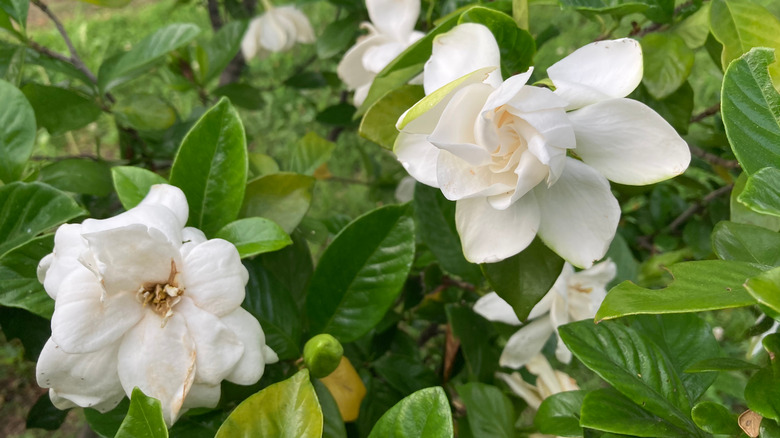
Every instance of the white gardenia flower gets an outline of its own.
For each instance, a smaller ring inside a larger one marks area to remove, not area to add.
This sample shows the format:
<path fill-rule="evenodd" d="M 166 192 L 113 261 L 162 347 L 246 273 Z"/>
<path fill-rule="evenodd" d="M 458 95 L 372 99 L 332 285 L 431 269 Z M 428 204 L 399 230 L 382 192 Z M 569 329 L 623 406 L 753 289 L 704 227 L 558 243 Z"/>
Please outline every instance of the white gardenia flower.
<path fill-rule="evenodd" d="M 425 65 L 424 82 L 426 97 L 401 116 L 397 125 L 400 130 L 393 152 L 414 179 L 441 190 L 445 197 L 456 202 L 456 224 L 466 259 L 476 263 L 493 263 L 515 255 L 527 247 L 537 234 L 551 249 L 575 266 L 587 267 L 604 256 L 614 236 L 620 215 L 619 205 L 612 193 L 607 179 L 623 184 L 644 185 L 667 179 L 684 172 L 691 158 L 687 144 L 659 114 L 640 102 L 624 98 L 642 81 L 642 56 L 640 44 L 630 38 L 588 44 L 547 69 L 556 91 L 528 84 L 533 69 L 502 81 L 499 49 L 493 34 L 484 25 L 465 23 L 434 39 L 432 56 Z"/>
<path fill-rule="evenodd" d="M 160 399 L 165 420 L 169 427 L 188 408 L 217 406 L 220 396 L 220 382 L 226 380 L 243 385 L 254 384 L 262 376 L 265 364 L 276 362 L 278 357 L 265 343 L 265 336 L 258 321 L 240 306 L 244 298 L 248 274 L 235 247 L 223 239 L 207 239 L 200 230 L 185 226 L 188 216 L 187 200 L 181 190 L 171 185 L 155 185 L 139 205 L 115 217 L 103 220 L 86 219 L 82 224 L 65 224 L 56 231 L 54 252 L 41 259 L 37 275 L 48 293 L 56 302 L 51 324 L 52 334 L 40 355 L 37 366 L 37 382 L 48 389 L 53 404 L 61 409 L 77 406 L 94 408 L 102 412 L 112 409 L 137 386 L 148 396 Z"/>
<path fill-rule="evenodd" d="M 289 50 L 297 43 L 313 43 L 315 39 L 314 31 L 306 15 L 293 6 L 285 6 L 275 7 L 265 2 L 267 11 L 252 20 L 241 42 L 241 48 L 244 58 L 248 60 L 256 56 L 263 59 L 271 52 L 280 52 Z"/>
<path fill-rule="evenodd" d="M 361 105 L 365 99 L 375 76 L 403 51 L 412 44 L 425 35 L 421 32 L 413 30 L 420 12 L 420 0 L 366 0 L 366 5 L 371 22 L 362 22 L 361 27 L 367 30 L 367 34 L 359 38 L 356 44 L 346 52 L 337 69 L 338 76 L 347 86 L 349 90 L 355 90 L 353 101 L 356 106 Z"/>
<path fill-rule="evenodd" d="M 606 285 L 615 278 L 617 266 L 609 259 L 577 273 L 570 264 L 565 263 L 562 272 L 548 293 L 534 306 L 529 315 L 530 323 L 524 325 L 510 337 L 499 359 L 499 364 L 504 367 L 517 369 L 525 365 L 540 352 L 552 333 L 558 334 L 557 330 L 559 326 L 576 321 L 593 318 L 606 295 Z M 474 311 L 489 320 L 514 325 L 522 325 L 511 306 L 493 291 L 480 298 L 474 305 Z M 563 363 L 570 363 L 572 355 L 559 336 L 556 351 L 556 358 Z"/>
<path fill-rule="evenodd" d="M 496 376 L 502 379 L 509 387 L 513 392 L 526 401 L 527 405 L 534 410 L 538 410 L 543 400 L 554 394 L 567 391 L 578 390 L 579 388 L 575 380 L 567 374 L 552 368 L 548 360 L 541 354 L 537 354 L 528 361 L 526 367 L 529 372 L 537 377 L 536 384 L 532 385 L 524 381 L 522 377 L 519 373 L 515 372 L 511 374 L 500 373 L 496 373 Z"/>

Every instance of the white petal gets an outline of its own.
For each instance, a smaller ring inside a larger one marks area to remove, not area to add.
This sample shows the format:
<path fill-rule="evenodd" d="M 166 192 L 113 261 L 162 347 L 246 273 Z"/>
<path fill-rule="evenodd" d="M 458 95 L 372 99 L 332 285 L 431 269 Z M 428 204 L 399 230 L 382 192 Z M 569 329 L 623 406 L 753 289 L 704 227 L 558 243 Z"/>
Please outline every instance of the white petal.
<path fill-rule="evenodd" d="M 366 0 L 366 5 L 371 21 L 381 33 L 392 37 L 398 41 L 404 41 L 413 30 L 418 18 L 420 11 L 420 0 Z"/>
<path fill-rule="evenodd" d="M 357 87 L 356 86 L 353 96 L 353 104 L 357 107 L 361 106 L 367 97 L 371 87 L 372 81 L 365 84 Z M 370 80 L 373 81 L 373 76 Z"/>
<path fill-rule="evenodd" d="M 315 41 L 315 37 L 313 29 L 307 16 L 294 6 L 281 6 L 276 8 L 277 12 L 285 15 L 294 26 L 296 36 L 295 41 L 302 43 L 312 43 Z"/>
<path fill-rule="evenodd" d="M 429 186 L 438 187 L 436 166 L 438 161 L 439 149 L 430 143 L 427 139 L 427 135 L 423 134 L 409 134 L 404 132 L 400 132 L 396 140 L 394 147 L 394 152 L 401 163 L 410 175 L 418 181 Z"/>
<path fill-rule="evenodd" d="M 363 67 L 365 70 L 373 74 L 377 74 L 381 71 L 407 47 L 404 44 L 396 41 L 392 41 L 379 45 L 375 45 L 367 49 L 362 59 Z"/>
<path fill-rule="evenodd" d="M 687 167 L 690 161 L 690 151 L 687 144 L 679 135 L 674 128 L 652 109 L 640 102 L 628 99 L 614 99 L 600 102 L 569 113 L 575 131 L 577 143 L 576 151 L 583 161 L 600 172 L 609 179 L 622 184 L 639 185 L 651 184 L 671 178 L 682 173 Z"/>
<path fill-rule="evenodd" d="M 261 24 L 260 17 L 252 19 L 247 30 L 244 35 L 241 42 L 241 51 L 244 58 L 248 61 L 257 55 L 260 50 L 259 43 L 259 28 Z"/>
<path fill-rule="evenodd" d="M 431 143 L 440 148 L 448 151 L 473 165 L 483 165 L 490 162 L 490 153 L 482 146 L 478 145 L 474 135 L 475 131 L 475 123 L 480 116 L 485 101 L 493 89 L 485 84 L 472 84 L 458 91 L 444 110 L 438 123 L 428 139 Z"/>
<path fill-rule="evenodd" d="M 248 280 L 248 273 L 246 269 L 241 263 L 237 249 L 230 243 L 221 239 L 212 239 L 193 248 L 184 259 L 184 265 L 181 271 L 181 281 L 184 286 L 186 295 L 199 307 L 218 316 L 222 316 L 236 309 L 243 302 L 245 295 L 245 286 Z"/>
<path fill-rule="evenodd" d="M 516 176 L 510 172 L 502 173 L 494 173 L 489 166 L 475 166 L 447 151 L 440 150 L 436 167 L 437 173 L 437 182 L 444 196 L 450 200 L 459 200 L 478 197 L 482 199 L 487 196 L 491 196 L 511 192 L 516 185 Z"/>
<path fill-rule="evenodd" d="M 510 375 L 502 373 L 496 373 L 496 376 L 503 380 L 515 394 L 522 398 L 532 409 L 537 411 L 543 400 L 540 395 L 537 388 L 523 380 L 521 375 L 515 372 Z"/>
<path fill-rule="evenodd" d="M 220 385 L 209 385 L 197 383 L 193 383 L 182 406 L 182 412 L 189 409 L 198 408 L 212 408 L 216 407 L 220 399 L 221 393 L 221 389 Z"/>
<path fill-rule="evenodd" d="M 72 354 L 66 353 L 50 338 L 46 343 L 38 359 L 36 370 L 36 378 L 39 386 L 52 389 L 51 397 L 56 406 L 72 407 L 72 404 L 83 407 L 89 407 L 105 412 L 116 406 L 124 397 L 125 393 L 119 381 L 117 372 L 118 360 L 118 343 L 107 346 L 94 352 L 82 354 Z M 63 400 L 69 401 L 70 405 Z"/>
<path fill-rule="evenodd" d="M 86 353 L 95 351 L 113 343 L 140 320 L 144 312 L 134 293 L 120 293 L 106 296 L 97 279 L 89 272 L 85 270 L 75 272 L 64 280 L 57 298 L 51 324 L 53 341 L 67 353 Z"/>
<path fill-rule="evenodd" d="M 485 67 L 500 67 L 500 54 L 497 42 L 491 31 L 483 25 L 472 23 L 464 23 L 443 34 L 436 36 L 433 41 L 432 54 L 424 68 L 424 88 L 427 95 L 458 78 Z M 496 89 L 502 82 L 500 69 L 495 69 L 484 82 Z"/>
<path fill-rule="evenodd" d="M 178 187 L 166 184 L 156 184 L 151 187 L 149 192 L 145 198 L 141 201 L 140 205 L 153 205 L 166 207 L 172 212 L 178 221 L 179 228 L 183 228 L 186 225 L 189 211 L 186 197 L 182 191 Z"/>
<path fill-rule="evenodd" d="M 536 355 L 540 352 L 554 330 L 550 322 L 549 318 L 543 317 L 534 320 L 523 326 L 514 334 L 509 339 L 499 359 L 499 364 L 503 367 L 517 369 L 523 366 Z"/>
<path fill-rule="evenodd" d="M 280 52 L 288 49 L 295 38 L 294 31 L 294 24 L 282 15 L 277 13 L 275 8 L 269 10 L 261 17 L 261 21 L 259 27 L 259 40 L 260 46 L 269 51 L 274 52 Z"/>
<path fill-rule="evenodd" d="M 537 185 L 543 181 L 549 174 L 549 168 L 541 163 L 531 151 L 526 151 L 520 154 L 520 159 L 513 172 L 517 175 L 517 182 L 513 191 L 509 193 L 488 197 L 489 202 L 491 206 L 499 210 L 504 210 L 524 196 Z"/>
<path fill-rule="evenodd" d="M 539 227 L 540 213 L 534 194 L 530 193 L 505 210 L 497 210 L 490 206 L 486 198 L 463 199 L 456 202 L 456 227 L 461 239 L 465 258 L 474 263 L 494 263 L 515 255 L 527 247 L 533 239 Z"/>
<path fill-rule="evenodd" d="M 593 318 L 605 297 L 607 292 L 606 285 L 616 276 L 616 266 L 610 259 L 595 265 L 589 269 L 575 273 L 569 278 L 568 309 L 572 321 L 576 321 L 580 320 Z"/>
<path fill-rule="evenodd" d="M 195 306 L 190 299 L 185 297 L 174 307 L 173 311 L 182 315 L 185 321 L 190 335 L 195 344 L 196 354 L 196 382 L 209 385 L 217 385 L 232 371 L 244 352 L 244 347 L 235 333 L 216 316 Z"/>
<path fill-rule="evenodd" d="M 87 250 L 87 244 L 81 235 L 81 224 L 63 224 L 57 230 L 54 240 L 55 245 L 53 252 L 42 259 L 38 267 L 37 274 L 38 278 L 51 298 L 56 299 L 57 293 L 65 277 L 72 273 L 75 270 L 84 268 L 78 259 L 81 253 Z"/>
<path fill-rule="evenodd" d="M 510 304 L 505 301 L 495 292 L 491 292 L 481 297 L 480 297 L 474 305 L 473 310 L 478 314 L 491 321 L 501 322 L 512 325 L 520 325 L 521 323 Z"/>
<path fill-rule="evenodd" d="M 244 354 L 238 362 L 230 375 L 225 378 L 229 381 L 243 385 L 253 384 L 261 378 L 266 364 L 273 363 L 279 360 L 275 353 L 265 345 L 265 338 L 264 333 L 258 321 L 248 312 L 244 308 L 239 308 L 222 318 L 222 322 L 234 332 L 244 346 Z"/>
<path fill-rule="evenodd" d="M 181 233 L 182 227 L 181 222 L 182 214 L 182 210 L 174 211 L 167 205 L 153 202 L 145 203 L 143 202 L 135 207 L 119 215 L 106 219 L 97 220 L 95 219 L 87 219 L 81 224 L 82 228 L 81 233 L 82 235 L 120 228 L 130 225 L 141 224 L 159 231 L 165 235 L 171 244 L 177 247 L 181 244 Z"/>
<path fill-rule="evenodd" d="M 357 43 L 347 51 L 337 67 L 337 73 L 339 77 L 347 86 L 348 90 L 353 90 L 357 88 L 371 83 L 374 79 L 375 73 L 366 70 L 363 64 L 363 58 L 367 51 L 372 48 L 383 44 L 390 41 L 387 37 L 377 34 L 370 34 L 360 39 Z"/>
<path fill-rule="evenodd" d="M 594 42 L 579 49 L 547 69 L 547 74 L 556 87 L 555 93 L 569 102 L 567 109 L 576 109 L 605 99 L 625 97 L 637 87 L 641 80 L 643 72 L 643 61 L 641 47 L 637 41 L 626 38 L 622 39 Z"/>
<path fill-rule="evenodd" d="M 165 284 L 169 277 L 174 264 L 178 269 L 181 265 L 178 247 L 171 244 L 163 233 L 156 229 L 140 224 L 131 224 L 123 227 L 96 232 L 83 234 L 97 263 L 96 269 L 108 295 L 123 292 L 135 292 L 146 284 Z"/>
<path fill-rule="evenodd" d="M 175 312 L 163 326 L 161 317 L 152 312 L 147 312 L 143 320 L 125 336 L 119 349 L 119 361 L 118 372 L 120 381 L 127 394 L 131 393 L 134 387 L 141 389 L 147 396 L 157 398 L 161 402 L 164 418 L 168 426 L 172 425 L 178 417 L 184 401 L 193 383 L 196 372 L 196 352 L 194 342 L 188 333 L 184 318 Z"/>
<path fill-rule="evenodd" d="M 187 227 L 182 230 L 182 245 L 179 251 L 181 255 L 182 259 L 186 258 L 189 253 L 192 249 L 208 240 L 204 233 L 200 230 L 196 228 L 192 227 Z"/>
<path fill-rule="evenodd" d="M 555 293 L 552 289 L 543 296 L 541 300 L 537 302 L 530 312 L 528 318 L 529 320 L 537 318 L 547 313 L 549 313 L 553 302 L 555 299 Z"/>
<path fill-rule="evenodd" d="M 540 392 L 541 398 L 546 398 L 547 396 L 561 392 L 562 388 L 553 369 L 545 356 L 541 354 L 537 354 L 527 363 L 526 367 L 529 372 L 537 377 L 536 385 Z"/>
<path fill-rule="evenodd" d="M 578 267 L 591 267 L 594 261 L 603 258 L 615 234 L 620 215 L 620 209 L 617 201 L 610 190 L 609 184 L 603 176 L 585 164 L 572 158 L 567 158 L 566 166 L 563 173 L 557 182 L 549 188 L 541 185 L 534 190 L 541 213 L 539 234 L 546 244 L 563 258 Z"/>

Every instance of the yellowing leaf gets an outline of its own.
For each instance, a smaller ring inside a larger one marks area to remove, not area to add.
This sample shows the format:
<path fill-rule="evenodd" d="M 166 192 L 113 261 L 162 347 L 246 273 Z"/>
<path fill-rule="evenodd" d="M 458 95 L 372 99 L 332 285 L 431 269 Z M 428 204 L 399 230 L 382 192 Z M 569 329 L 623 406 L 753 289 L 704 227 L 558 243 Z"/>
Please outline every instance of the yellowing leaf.
<path fill-rule="evenodd" d="M 337 404 L 341 415 L 345 422 L 355 421 L 358 417 L 361 403 L 366 394 L 366 389 L 360 377 L 346 356 L 342 356 L 339 366 L 329 375 L 320 381 L 327 387 Z"/>

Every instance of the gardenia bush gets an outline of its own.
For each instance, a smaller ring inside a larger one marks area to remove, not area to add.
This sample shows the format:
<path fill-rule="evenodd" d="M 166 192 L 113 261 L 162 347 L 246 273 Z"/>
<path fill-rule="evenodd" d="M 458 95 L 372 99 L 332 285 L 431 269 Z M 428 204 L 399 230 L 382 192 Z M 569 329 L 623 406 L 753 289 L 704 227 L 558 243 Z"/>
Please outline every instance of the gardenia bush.
<path fill-rule="evenodd" d="M 11 388 L 42 396 L 33 402 L 14 396 L 27 418 L 8 418 L 7 427 L 42 428 L 63 436 L 93 434 L 103 437 L 541 437 L 650 437 L 779 436 L 780 206 L 780 68 L 774 51 L 780 47 L 780 3 L 768 0 L 634 1 L 630 2 L 414 0 L 223 1 L 133 3 L 129 0 L 0 0 L 0 324 L 5 340 L 0 363 Z"/>

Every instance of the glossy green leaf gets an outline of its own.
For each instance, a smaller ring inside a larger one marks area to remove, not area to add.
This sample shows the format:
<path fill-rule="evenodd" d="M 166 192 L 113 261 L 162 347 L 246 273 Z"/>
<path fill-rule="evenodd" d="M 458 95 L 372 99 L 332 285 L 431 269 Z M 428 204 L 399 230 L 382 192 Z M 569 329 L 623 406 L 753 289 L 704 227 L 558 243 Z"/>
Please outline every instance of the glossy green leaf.
<path fill-rule="evenodd" d="M 772 366 L 767 366 L 754 374 L 747 383 L 745 390 L 745 398 L 750 409 L 766 418 L 772 419 L 776 421 L 780 421 L 780 377 L 774 371 Z"/>
<path fill-rule="evenodd" d="M 348 48 L 355 38 L 361 19 L 359 14 L 352 13 L 343 18 L 329 23 L 318 37 L 316 43 L 317 56 L 321 59 L 326 59 L 331 57 Z"/>
<path fill-rule="evenodd" d="M 773 86 L 766 67 L 776 59 L 771 49 L 757 48 L 752 50 L 730 64 L 724 76 L 721 100 L 721 110 L 726 133 L 734 153 L 747 173 L 752 174 L 763 168 L 769 163 L 780 163 L 780 96 Z"/>
<path fill-rule="evenodd" d="M 310 382 L 308 370 L 303 369 L 288 379 L 271 385 L 243 401 L 230 415 L 217 432 L 215 438 L 269 437 L 300 438 L 321 438 L 323 430 L 323 415 L 314 388 Z"/>
<path fill-rule="evenodd" d="M 759 226 L 742 224 L 726 221 L 722 221 L 716 225 L 711 236 L 713 248 L 716 255 L 723 260 L 732 260 L 759 264 L 769 266 L 780 266 L 780 254 L 777 250 L 780 245 L 780 233 L 775 232 Z"/>
<path fill-rule="evenodd" d="M 0 256 L 17 247 L 31 240 L 39 234 L 55 227 L 69 220 L 87 213 L 68 195 L 47 185 L 40 183 L 25 183 L 17 182 L 0 187 Z"/>
<path fill-rule="evenodd" d="M 728 357 L 718 357 L 701 360 L 689 366 L 685 371 L 687 373 L 693 373 L 713 371 L 730 371 L 755 370 L 760 368 L 758 365 L 739 359 Z"/>
<path fill-rule="evenodd" d="M 478 382 L 473 382 L 457 386 L 456 389 L 466 407 L 468 420 L 471 432 L 474 437 L 512 438 L 515 436 L 514 425 L 516 418 L 512 402 L 497 387 Z"/>
<path fill-rule="evenodd" d="M 55 407 L 52 403 L 48 391 L 40 396 L 34 405 L 30 409 L 27 415 L 26 424 L 26 429 L 38 428 L 51 431 L 59 429 L 64 421 L 70 410 L 61 410 Z"/>
<path fill-rule="evenodd" d="M 534 423 L 541 433 L 552 435 L 570 437 L 580 437 L 583 433 L 580 423 L 580 413 L 583 401 L 588 391 L 578 390 L 576 391 L 569 391 L 553 394 L 543 400 L 538 410 L 534 419 Z"/>
<path fill-rule="evenodd" d="M 764 47 L 776 49 L 780 49 L 780 20 L 765 8 L 756 2 L 749 0 L 712 0 L 710 10 L 710 25 L 712 34 L 723 46 L 721 57 L 721 62 L 724 69 L 733 61 L 755 47 Z M 780 79 L 780 64 L 774 63 L 770 68 L 771 73 L 776 82 Z"/>
<path fill-rule="evenodd" d="M 374 369 L 377 375 L 402 394 L 409 394 L 427 387 L 437 386 L 441 384 L 440 380 L 434 370 L 420 360 L 415 358 L 398 354 L 388 354 L 375 361 L 373 364 Z"/>
<path fill-rule="evenodd" d="M 313 175 L 316 169 L 326 162 L 330 158 L 335 147 L 334 143 L 323 138 L 313 132 L 309 132 L 294 145 L 291 152 L 290 170 L 296 173 L 307 175 Z"/>
<path fill-rule="evenodd" d="M 670 33 L 651 33 L 642 38 L 641 42 L 644 64 L 644 74 L 642 80 L 650 94 L 656 99 L 663 99 L 669 96 L 681 87 L 686 81 L 691 72 L 694 62 L 694 51 L 689 48 L 681 37 Z"/>
<path fill-rule="evenodd" d="M 691 49 L 697 49 L 703 46 L 706 42 L 707 38 L 710 33 L 710 2 L 701 5 L 698 10 L 674 26 L 671 32 L 676 35 L 680 36 Z"/>
<path fill-rule="evenodd" d="M 218 77 L 240 50 L 242 38 L 248 26 L 248 22 L 243 20 L 236 20 L 228 23 L 221 27 L 208 42 L 203 45 L 207 61 L 207 66 L 200 66 L 205 72 L 205 83 Z"/>
<path fill-rule="evenodd" d="M 487 341 L 496 334 L 492 324 L 484 318 L 473 311 L 471 307 L 467 307 L 451 304 L 445 307 L 447 319 L 452 329 L 453 334 L 460 342 L 463 355 L 470 375 L 475 377 L 479 381 L 485 381 L 490 379 L 498 368 L 499 350 Z"/>
<path fill-rule="evenodd" d="M 20 179 L 26 163 L 32 153 L 36 134 L 36 121 L 34 112 L 32 107 L 22 92 L 9 82 L 0 80 L 0 99 L 3 103 L 0 107 L 0 124 L 3 128 L 0 134 L 0 171 L 0 180 L 7 184 Z"/>
<path fill-rule="evenodd" d="M 423 241 L 433 253 L 444 270 L 472 282 L 479 282 L 481 278 L 479 266 L 468 262 L 463 255 L 460 239 L 455 226 L 455 203 L 446 199 L 442 194 L 440 190 L 418 183 L 415 187 L 413 204 L 416 223 L 420 230 L 420 235 Z"/>
<path fill-rule="evenodd" d="M 693 433 L 697 430 L 689 416 L 692 403 L 674 366 L 659 347 L 638 331 L 615 322 L 607 321 L 595 324 L 589 319 L 559 327 L 559 334 L 566 345 L 578 359 L 624 395 L 651 413 L 665 420 L 676 427 Z"/>
<path fill-rule="evenodd" d="M 761 304 L 768 307 L 776 312 L 780 312 L 780 268 L 774 268 L 747 280 L 745 286 L 749 293 Z"/>
<path fill-rule="evenodd" d="M 679 313 L 694 312 L 747 306 L 756 303 L 743 286 L 745 280 L 760 273 L 764 269 L 759 265 L 744 262 L 713 260 L 679 263 L 672 266 L 668 270 L 675 279 L 668 287 L 659 290 L 645 289 L 631 282 L 624 282 L 610 290 L 596 314 L 596 321 L 636 314 Z"/>
<path fill-rule="evenodd" d="M 114 106 L 112 110 L 116 116 L 122 123 L 140 131 L 161 131 L 170 128 L 177 120 L 177 114 L 175 108 L 164 99 L 158 96 L 149 94 L 134 94 L 124 99 Z"/>
<path fill-rule="evenodd" d="M 128 412 L 117 433 L 115 438 L 163 438 L 168 437 L 168 431 L 163 418 L 162 407 L 160 401 L 154 398 L 146 396 L 137 386 L 132 391 Z"/>
<path fill-rule="evenodd" d="M 244 258 L 267 252 L 275 251 L 293 243 L 288 234 L 283 231 L 275 222 L 265 218 L 255 217 L 253 218 L 240 219 L 226 225 L 215 234 L 215 238 L 220 238 L 228 241 L 234 244 L 238 250 L 241 258 Z"/>
<path fill-rule="evenodd" d="M 643 409 L 632 400 L 626 397 L 612 388 L 601 388 L 590 392 L 585 396 L 582 405 L 580 424 L 584 427 L 625 435 L 642 437 L 663 438 L 675 438 L 685 436 L 694 436 L 663 419 Z"/>
<path fill-rule="evenodd" d="M 633 13 L 642 13 L 652 20 L 658 22 L 670 22 L 674 12 L 674 8 L 675 4 L 673 0 L 560 0 L 561 6 L 571 8 L 584 13 L 595 14 L 607 14 L 621 17 Z"/>
<path fill-rule="evenodd" d="M 260 256 L 264 264 L 290 293 L 293 297 L 296 303 L 301 304 L 304 300 L 307 286 L 314 269 L 312 257 L 308 243 L 305 238 L 303 232 L 298 231 L 290 235 L 294 243 L 278 251 L 271 253 L 267 253 Z"/>
<path fill-rule="evenodd" d="M 775 421 L 767 420 L 765 421 L 761 421 L 759 430 L 760 432 L 759 438 L 780 438 L 780 425 Z"/>
<path fill-rule="evenodd" d="M 170 183 L 181 188 L 187 197 L 189 208 L 189 217 L 188 224 L 200 229 L 208 236 L 212 236 L 221 228 L 237 218 L 244 196 L 248 164 L 244 129 L 239 116 L 228 100 L 223 98 L 200 118 L 185 137 L 172 165 Z"/>
<path fill-rule="evenodd" d="M 510 304 L 521 321 L 526 319 L 531 310 L 552 287 L 562 271 L 564 261 L 537 238 L 524 250 L 516 255 L 497 263 L 481 265 L 482 270 L 490 285 L 500 297 Z"/>
<path fill-rule="evenodd" d="M 81 81 L 83 85 L 87 86 L 89 90 L 97 92 L 97 87 L 86 74 L 69 63 L 64 61 L 49 57 L 38 52 L 31 48 L 26 48 L 23 56 L 24 63 L 27 63 L 40 66 L 49 71 L 61 73 L 71 78 Z"/>
<path fill-rule="evenodd" d="M 112 182 L 111 177 L 111 170 L 106 162 L 89 159 L 72 158 L 58 161 L 41 168 L 39 175 L 41 181 L 63 191 L 85 194 L 102 197 L 106 196 L 111 193 Z"/>
<path fill-rule="evenodd" d="M 73 91 L 63 88 L 32 83 L 28 83 L 21 89 L 25 96 L 32 106 L 35 113 L 35 118 L 39 127 L 45 128 L 54 136 L 69 131 L 79 129 L 97 120 L 101 113 L 101 109 L 91 100 Z"/>
<path fill-rule="evenodd" d="M 308 210 L 311 202 L 312 192 L 315 180 L 310 176 L 291 173 L 276 173 L 255 178 L 247 184 L 240 216 L 245 217 L 259 216 L 270 219 L 282 227 L 285 232 L 290 233 L 296 228 Z"/>
<path fill-rule="evenodd" d="M 329 333 L 344 343 L 353 341 L 366 333 L 378 323 L 393 303 L 403 287 L 413 261 L 415 248 L 414 225 L 408 206 L 387 206 L 372 211 L 356 219 L 339 233 L 323 254 L 308 286 L 306 302 L 306 308 L 313 333 Z"/>
<path fill-rule="evenodd" d="M 249 273 L 249 279 L 246 289 L 246 295 L 242 306 L 252 314 L 260 322 L 266 337 L 266 342 L 277 354 L 281 360 L 295 359 L 301 356 L 300 345 L 302 333 L 302 327 L 300 315 L 294 299 L 287 287 L 274 277 L 275 272 L 265 266 L 258 257 L 243 262 Z"/>
<path fill-rule="evenodd" d="M 154 32 L 135 44 L 131 50 L 111 57 L 102 64 L 98 72 L 98 84 L 101 90 L 105 92 L 144 73 L 155 63 L 163 59 L 168 53 L 185 45 L 196 38 L 200 32 L 199 27 L 192 23 L 178 23 L 168 25 Z"/>
<path fill-rule="evenodd" d="M 101 413 L 93 409 L 88 408 L 83 410 L 85 418 L 91 430 L 104 438 L 114 438 L 129 410 L 129 399 L 124 398 L 115 408 L 105 413 Z"/>
<path fill-rule="evenodd" d="M 398 133 L 395 125 L 401 115 L 418 101 L 424 97 L 424 92 L 422 87 L 418 85 L 405 85 L 389 91 L 372 105 L 366 112 L 361 121 L 358 133 L 363 137 L 387 149 L 392 150 Z"/>
<path fill-rule="evenodd" d="M 323 417 L 324 421 L 322 438 L 347 438 L 347 434 L 344 422 L 342 418 L 336 402 L 327 387 L 318 379 L 314 379 L 312 382 L 323 413 Z"/>
<path fill-rule="evenodd" d="M 738 201 L 744 204 L 753 210 L 762 213 L 776 216 L 780 216 L 780 169 L 771 167 L 766 167 L 749 176 L 744 189 L 738 197 Z"/>
<path fill-rule="evenodd" d="M 120 8 L 125 6 L 129 4 L 132 0 L 79 0 L 84 2 L 93 4 L 104 7 L 113 8 Z"/>
<path fill-rule="evenodd" d="M 153 172 L 142 168 L 131 166 L 117 166 L 111 168 L 111 172 L 114 188 L 124 208 L 128 210 L 139 204 L 148 193 L 152 185 L 159 184 L 167 184 L 165 178 Z"/>
<path fill-rule="evenodd" d="M 0 8 L 4 11 L 19 24 L 22 28 L 26 28 L 26 25 L 30 2 L 27 0 L 0 0 Z"/>
<path fill-rule="evenodd" d="M 45 291 L 37 276 L 37 270 L 38 264 L 43 257 L 52 252 L 54 246 L 53 235 L 49 234 L 32 240 L 14 249 L 0 257 L 0 304 L 5 306 L 22 308 L 45 318 L 51 318 L 54 308 L 54 302 Z"/>
<path fill-rule="evenodd" d="M 448 438 L 453 436 L 452 417 L 448 399 L 442 387 L 432 387 L 415 392 L 403 399 L 384 414 L 376 424 L 369 435 L 369 438 L 394 438 L 419 437 L 434 438 L 438 437 Z"/>
<path fill-rule="evenodd" d="M 697 426 L 707 432 L 715 434 L 726 434 L 732 436 L 736 436 L 740 434 L 740 429 L 736 419 L 726 407 L 717 403 L 706 401 L 700 403 L 693 407 L 692 413 L 692 417 Z"/>
<path fill-rule="evenodd" d="M 759 213 L 754 211 L 737 200 L 744 189 L 749 175 L 743 171 L 736 180 L 730 196 L 730 220 L 736 223 L 753 225 L 765 228 L 776 232 L 780 230 L 780 217 Z"/>

